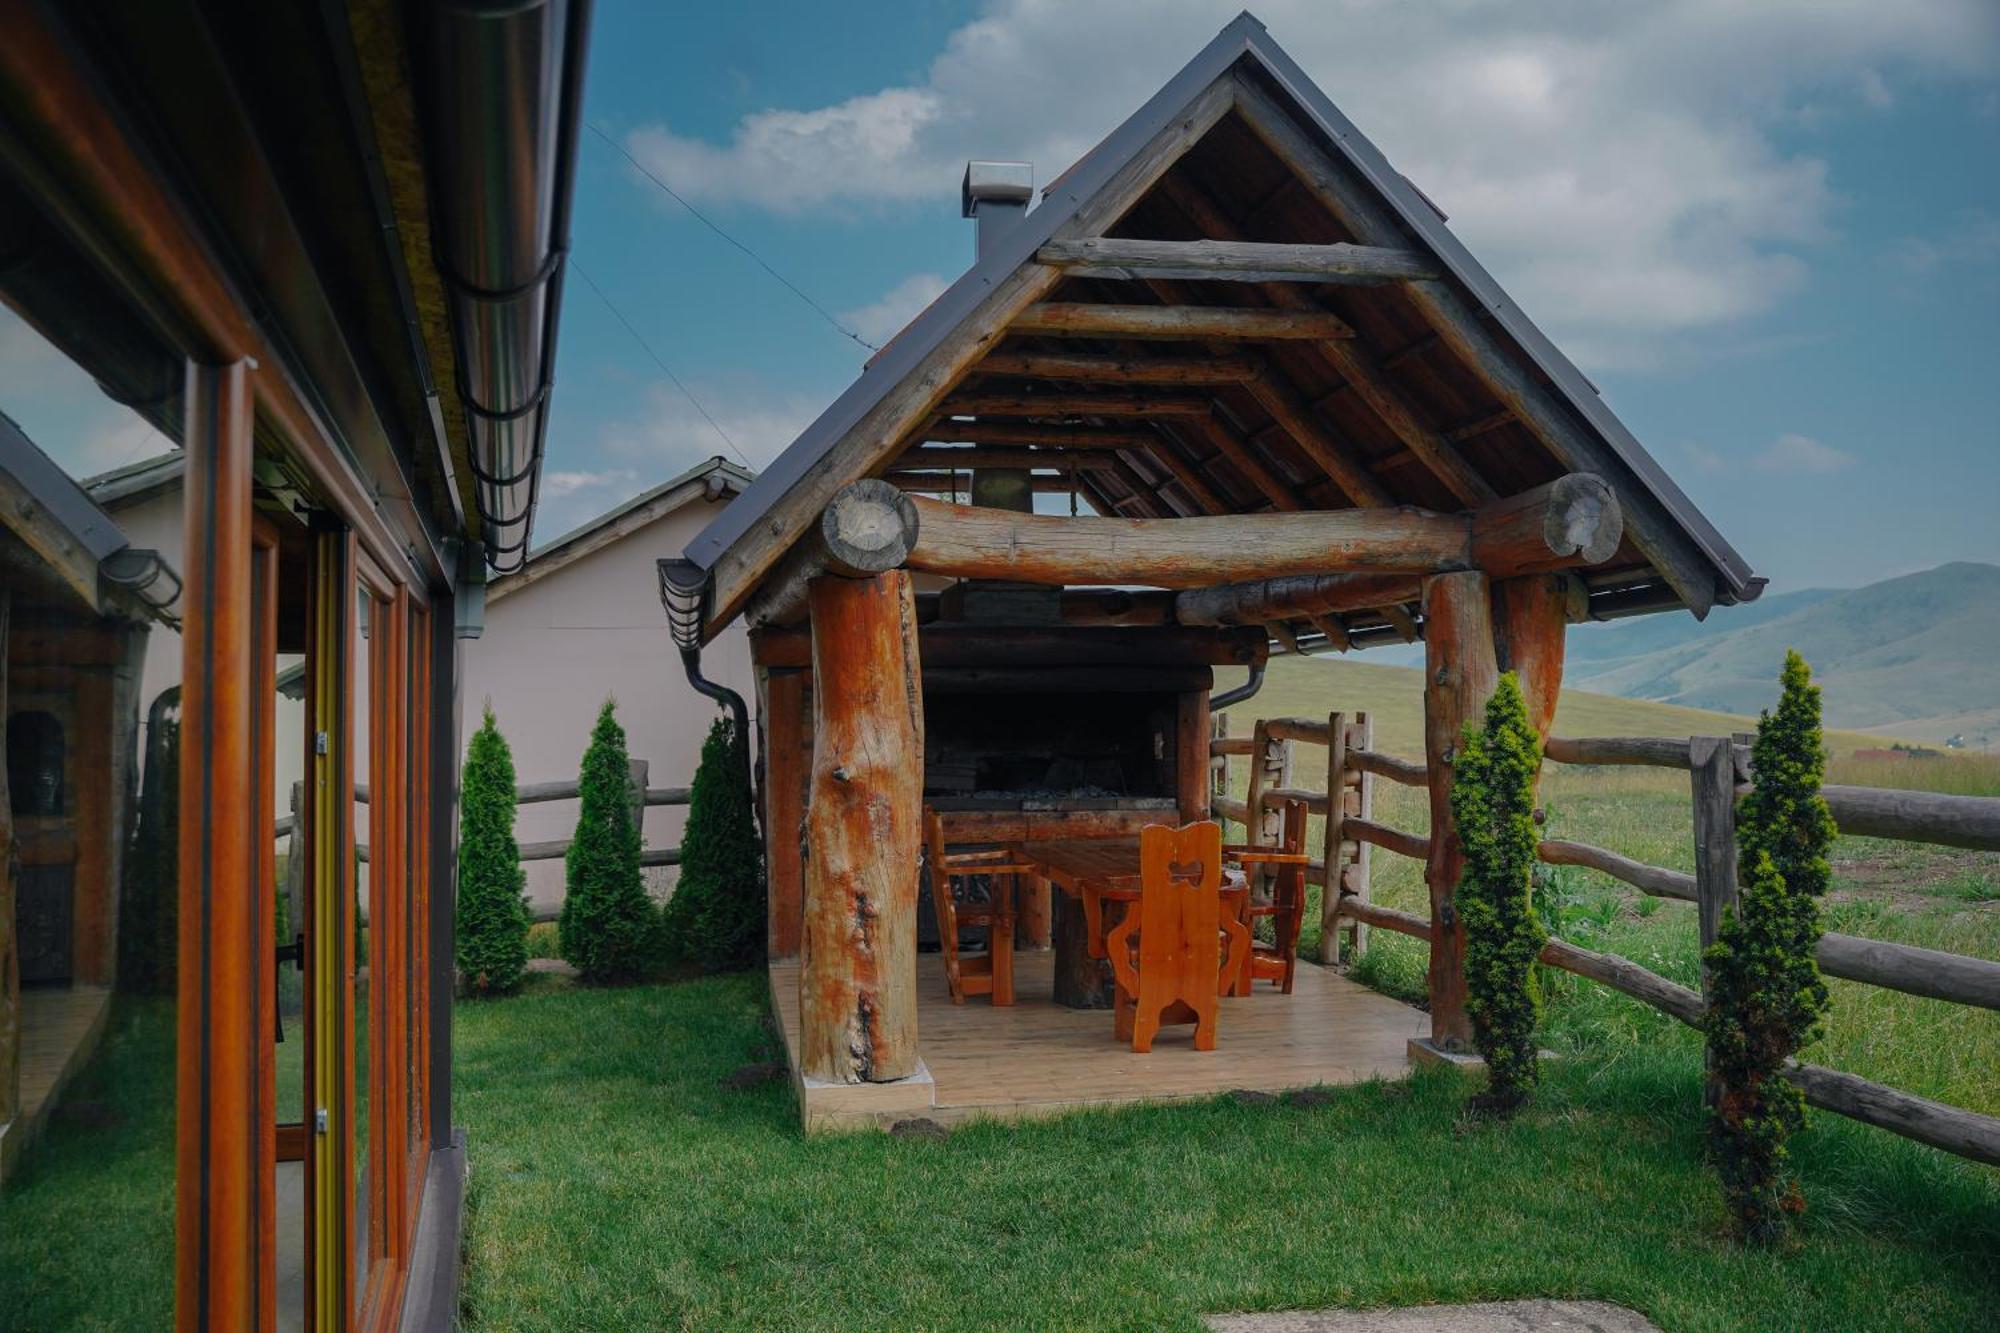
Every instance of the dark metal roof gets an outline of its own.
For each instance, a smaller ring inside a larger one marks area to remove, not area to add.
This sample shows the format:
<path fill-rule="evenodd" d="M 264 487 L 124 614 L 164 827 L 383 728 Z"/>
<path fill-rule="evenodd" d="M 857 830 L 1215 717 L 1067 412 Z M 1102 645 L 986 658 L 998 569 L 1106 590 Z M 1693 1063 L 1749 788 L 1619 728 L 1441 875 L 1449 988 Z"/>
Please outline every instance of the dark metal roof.
<path fill-rule="evenodd" d="M 128 538 L 112 519 L 91 500 L 82 487 L 47 456 L 6 413 L 0 411 L 0 465 L 77 547 L 97 563 L 130 545 Z"/>
<path fill-rule="evenodd" d="M 1042 203 L 895 338 L 848 389 L 816 419 L 744 494 L 689 544 L 685 555 L 702 568 L 712 569 L 732 546 L 772 520 L 766 517 L 894 387 L 922 363 L 993 290 L 1033 256 L 1145 146 L 1217 80 L 1238 69 L 1269 90 L 1296 122 L 1369 186 L 1547 379 L 1551 388 L 1654 499 L 1713 569 L 1719 601 L 1754 599 L 1763 584 L 1604 404 L 1588 381 L 1507 296 L 1448 230 L 1441 215 L 1323 95 L 1266 33 L 1261 23 L 1246 12 L 1231 23 L 1137 112 L 1047 189 Z M 1628 587 L 1606 591 L 1592 609 L 1609 615 L 1678 604 L 1671 590 Z"/>

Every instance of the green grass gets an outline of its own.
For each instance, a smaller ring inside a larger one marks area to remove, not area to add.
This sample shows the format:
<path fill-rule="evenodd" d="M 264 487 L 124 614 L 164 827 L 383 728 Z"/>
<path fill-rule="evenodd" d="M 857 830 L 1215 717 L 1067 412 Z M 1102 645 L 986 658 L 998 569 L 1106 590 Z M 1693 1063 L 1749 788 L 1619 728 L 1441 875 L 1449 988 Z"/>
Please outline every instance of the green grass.
<path fill-rule="evenodd" d="M 1984 1327 L 2000 1309 L 2000 1189 L 1992 1174 L 1845 1122 L 1820 1117 L 1798 1147 L 1812 1205 L 1791 1253 L 1747 1253 L 1722 1240 L 1722 1211 L 1701 1159 L 1696 1051 L 1639 1010 L 1645 1037 L 1555 1063 L 1533 1109 L 1512 1125 L 1467 1124 L 1460 1113 L 1469 1084 L 1449 1073 L 1343 1089 L 1325 1106 L 1241 1106 L 1225 1101 L 961 1128 L 943 1143 L 865 1135 L 804 1139 L 786 1083 L 730 1092 L 717 1081 L 739 1065 L 773 1055 L 760 976 L 611 992 L 540 984 L 514 1000 L 460 1005 L 457 1021 L 458 1115 L 469 1130 L 472 1160 L 464 1327 L 474 1331 L 688 1327 L 1193 1328 L 1204 1311 L 1558 1296 L 1603 1298 L 1639 1308 L 1667 1329 Z"/>
<path fill-rule="evenodd" d="M 103 1046 L 67 1090 L 42 1139 L 24 1157 L 20 1173 L 0 1189 L 0 1329 L 44 1333 L 66 1330 L 160 1330 L 172 1326 L 174 1273 L 174 1005 L 170 999 L 118 998 Z"/>

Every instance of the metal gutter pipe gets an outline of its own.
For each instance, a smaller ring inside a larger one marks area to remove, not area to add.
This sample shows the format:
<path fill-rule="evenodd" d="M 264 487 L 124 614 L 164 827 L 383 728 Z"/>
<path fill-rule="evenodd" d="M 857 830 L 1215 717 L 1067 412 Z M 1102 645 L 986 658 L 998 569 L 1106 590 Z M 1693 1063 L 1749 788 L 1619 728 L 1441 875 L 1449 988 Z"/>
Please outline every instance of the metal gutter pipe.
<path fill-rule="evenodd" d="M 444 0 L 431 8 L 431 56 L 437 72 L 429 119 L 437 259 L 450 299 L 459 387 L 467 417 L 476 504 L 483 521 L 486 561 L 499 573 L 519 568 L 526 558 L 546 432 L 577 144 L 589 0 Z"/>

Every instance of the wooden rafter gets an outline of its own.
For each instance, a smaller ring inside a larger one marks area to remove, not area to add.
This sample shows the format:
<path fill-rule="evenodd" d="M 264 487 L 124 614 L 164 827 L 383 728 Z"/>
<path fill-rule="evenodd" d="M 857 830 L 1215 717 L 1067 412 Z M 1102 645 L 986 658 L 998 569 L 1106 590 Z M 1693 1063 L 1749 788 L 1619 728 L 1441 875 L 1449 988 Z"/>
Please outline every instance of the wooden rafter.
<path fill-rule="evenodd" d="M 1076 393 L 1020 393 L 964 392 L 946 401 L 943 409 L 950 414 L 987 416 L 1054 417 L 1147 417 L 1203 415 L 1209 410 L 1208 399 L 1196 396 L 1134 393 L 1106 394 Z"/>
<path fill-rule="evenodd" d="M 1146 447 L 1149 436 L 1141 429 L 1100 429 L 1082 426 L 1051 426 L 1004 422 L 967 422 L 946 419 L 914 433 L 913 439 L 934 443 L 988 445 L 1011 445 L 1079 449 L 1115 450 Z"/>
<path fill-rule="evenodd" d="M 905 452 L 887 465 L 886 471 L 892 473 L 979 468 L 1009 468 L 1069 470 L 1112 470 L 1117 464 L 1116 452 L 1106 450 L 1074 450 L 1010 448 L 981 446 L 937 448 L 922 446 Z"/>
<path fill-rule="evenodd" d="M 1220 281 L 1376 284 L 1439 276 L 1435 263 L 1410 250 L 1344 244 L 1278 244 L 1216 239 L 1177 241 L 1096 237 L 1049 243 L 1037 252 L 1038 261 L 1066 270 L 1071 276 L 1133 281 L 1154 278 Z"/>
<path fill-rule="evenodd" d="M 713 635 L 736 613 L 757 583 L 825 507 L 844 480 L 869 473 L 900 448 L 914 426 L 936 414 L 936 404 L 951 392 L 1019 314 L 1044 298 L 1061 281 L 1059 272 L 1042 265 L 1024 265 L 996 284 L 970 313 L 826 445 L 813 470 L 765 513 L 756 531 L 737 539 L 716 556 L 713 572 L 714 595 L 703 633 Z M 1163 126 L 1073 212 L 1050 239 L 1099 234 L 1132 207 L 1182 155 L 1230 111 L 1235 99 L 1233 80 L 1224 74 L 1195 97 L 1184 114 Z"/>
<path fill-rule="evenodd" d="M 1611 448 L 1585 428 L 1558 397 L 1501 345 L 1500 336 L 1485 324 L 1451 285 L 1443 280 L 1415 280 L 1401 288 L 1445 342 L 1503 404 L 1513 411 L 1565 468 L 1615 477 L 1626 471 Z M 1308 191 L 1362 243 L 1393 243 L 1402 233 L 1390 211 L 1372 192 L 1336 163 L 1253 81 L 1237 79 L 1235 108 L 1255 135 L 1302 180 Z M 1630 496 L 1633 540 L 1696 616 L 1706 615 L 1717 597 L 1713 567 L 1654 495 L 1640 486 Z"/>
<path fill-rule="evenodd" d="M 1241 383 L 1254 377 L 1255 369 L 1247 360 L 1236 357 L 1187 358 L 1065 353 L 1033 353 L 997 352 L 986 357 L 974 370 L 981 375 L 1095 382 L 1100 384 L 1201 387 Z"/>
<path fill-rule="evenodd" d="M 1412 453 L 1416 455 L 1461 503 L 1473 506 L 1494 498 L 1496 491 L 1423 416 L 1356 339 L 1317 346 L 1316 351 Z M 1170 176 L 1161 186 L 1170 200 L 1196 225 L 1211 234 L 1232 239 L 1241 233 L 1213 200 L 1191 182 L 1179 176 Z M 1310 295 L 1295 288 L 1272 284 L 1258 290 L 1276 308 L 1306 313 L 1320 309 Z"/>
<path fill-rule="evenodd" d="M 1122 337 L 1143 339 L 1277 341 L 1351 338 L 1354 330 L 1332 313 L 1290 312 L 1265 308 L 1107 305 L 1065 302 L 1042 302 L 1023 311 L 1011 325 L 1012 332 L 1063 337 Z"/>

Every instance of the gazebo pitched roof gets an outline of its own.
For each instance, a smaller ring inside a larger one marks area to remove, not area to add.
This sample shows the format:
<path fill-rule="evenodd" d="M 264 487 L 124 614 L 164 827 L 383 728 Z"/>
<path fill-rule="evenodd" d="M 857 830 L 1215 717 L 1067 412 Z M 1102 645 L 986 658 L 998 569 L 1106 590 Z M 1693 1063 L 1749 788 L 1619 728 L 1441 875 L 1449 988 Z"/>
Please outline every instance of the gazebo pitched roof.
<path fill-rule="evenodd" d="M 1075 489 L 1100 513 L 1142 518 L 1403 504 L 1451 512 L 1531 489 L 1567 472 L 1595 472 L 1615 490 L 1627 520 L 1619 552 L 1586 576 L 1594 616 L 1752 600 L 1763 584 L 1595 393 L 1593 387 L 1451 234 L 1441 213 L 1355 128 L 1246 12 L 1234 21 L 1134 115 L 1044 191 L 1042 203 L 906 328 L 685 553 L 714 580 L 707 634 L 726 623 L 842 484 L 883 475 L 912 490 L 955 491 L 957 469 L 977 465 L 1039 469 L 1042 489 Z M 1415 634 L 1418 608 L 1405 605 L 1358 613 L 1333 626 L 1303 621 L 1280 629 L 1305 642 Z M 1249 272 L 1175 266 L 1195 240 L 1263 243 Z M 1301 245 L 1301 269 L 1272 268 L 1275 245 Z"/>

